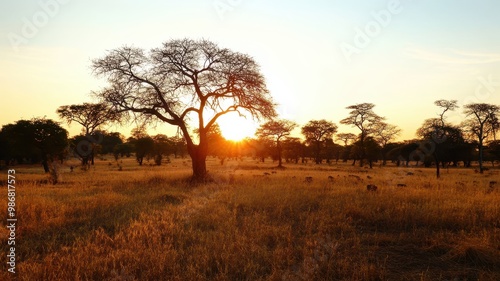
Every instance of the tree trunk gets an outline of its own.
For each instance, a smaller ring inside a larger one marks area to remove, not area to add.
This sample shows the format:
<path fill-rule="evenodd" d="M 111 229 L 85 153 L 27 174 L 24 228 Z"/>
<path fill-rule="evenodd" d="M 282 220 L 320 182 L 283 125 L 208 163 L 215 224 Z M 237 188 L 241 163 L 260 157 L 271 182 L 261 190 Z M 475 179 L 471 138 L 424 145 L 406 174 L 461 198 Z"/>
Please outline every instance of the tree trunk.
<path fill-rule="evenodd" d="M 439 178 L 440 178 L 440 162 L 436 153 L 434 153 L 434 157 L 436 168 L 436 177 Z"/>
<path fill-rule="evenodd" d="M 320 154 L 320 149 L 321 151 L 320 143 L 321 145 L 320 141 L 317 141 L 316 144 L 316 158 L 315 160 L 316 164 L 320 164 L 321 163 Z"/>
<path fill-rule="evenodd" d="M 282 166 L 281 148 L 281 145 L 279 139 L 277 142 L 278 158 L 279 163 L 278 166 L 279 167 L 281 168 Z"/>
<path fill-rule="evenodd" d="M 195 146 L 192 150 L 190 154 L 192 162 L 193 178 L 195 180 L 201 181 L 205 180 L 205 179 L 207 175 L 206 164 L 206 160 L 207 154 L 202 151 L 199 146 Z"/>
<path fill-rule="evenodd" d="M 359 166 L 362 167 L 364 166 L 364 160 L 366 157 L 366 153 L 364 144 L 365 136 L 363 131 L 360 137 L 360 156 Z"/>
<path fill-rule="evenodd" d="M 49 171 L 48 159 L 45 157 L 43 157 L 42 164 L 45 173 L 48 173 Z"/>
<path fill-rule="evenodd" d="M 483 162 L 483 146 L 482 135 L 481 133 L 479 140 L 479 170 L 482 175 L 484 173 Z"/>

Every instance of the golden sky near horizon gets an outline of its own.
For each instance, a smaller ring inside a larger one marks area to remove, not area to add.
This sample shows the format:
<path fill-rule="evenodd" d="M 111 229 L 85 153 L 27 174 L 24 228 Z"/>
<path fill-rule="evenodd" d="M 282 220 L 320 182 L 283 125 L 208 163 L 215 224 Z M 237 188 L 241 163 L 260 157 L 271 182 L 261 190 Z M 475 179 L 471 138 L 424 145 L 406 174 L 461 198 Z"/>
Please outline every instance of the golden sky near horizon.
<path fill-rule="evenodd" d="M 107 50 L 127 45 L 148 49 L 160 46 L 162 42 L 175 38 L 209 39 L 220 46 L 251 55 L 259 64 L 269 89 L 277 103 L 280 117 L 292 120 L 302 125 L 313 119 L 325 119 L 337 123 L 340 132 L 350 131 L 356 133 L 355 129 L 338 123 L 348 115 L 347 105 L 365 102 L 375 103 L 375 113 L 387 117 L 387 122 L 399 126 L 403 131 L 399 139 L 411 139 L 424 120 L 435 116 L 438 111 L 433 102 L 438 99 L 457 99 L 460 106 L 474 101 L 500 105 L 500 26 L 497 15 L 500 5 L 499 1 L 412 1 L 408 0 L 370 1 L 309 1 L 218 0 L 162 1 L 122 1 L 35 0 L 29 1 L 3 1 L 0 5 L 0 60 L 2 67 L 0 74 L 0 126 L 20 120 L 43 116 L 60 121 L 55 112 L 59 106 L 93 101 L 90 94 L 106 84 L 91 74 L 91 60 L 103 56 Z M 160 125 L 149 133 L 175 134 L 176 130 L 172 126 Z M 449 120 L 457 124 L 464 118 L 460 110 L 449 115 Z M 111 127 L 110 131 L 121 131 L 125 136 L 130 133 L 132 125 L 125 128 Z M 68 128 L 71 135 L 79 134 L 80 128 L 76 123 Z M 237 119 L 233 116 L 220 121 L 233 124 Z M 253 124 L 241 125 L 241 121 L 235 124 L 247 128 Z"/>

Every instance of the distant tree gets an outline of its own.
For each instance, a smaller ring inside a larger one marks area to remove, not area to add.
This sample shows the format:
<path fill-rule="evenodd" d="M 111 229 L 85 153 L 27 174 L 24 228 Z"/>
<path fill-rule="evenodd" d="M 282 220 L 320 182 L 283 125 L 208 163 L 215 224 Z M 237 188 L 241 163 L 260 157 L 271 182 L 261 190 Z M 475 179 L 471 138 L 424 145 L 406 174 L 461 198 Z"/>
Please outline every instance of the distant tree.
<path fill-rule="evenodd" d="M 494 137 L 496 130 L 496 125 L 498 118 L 498 114 L 500 114 L 500 107 L 495 105 L 483 103 L 472 103 L 464 106 L 464 112 L 466 115 L 467 120 L 462 124 L 466 131 L 475 136 L 478 143 L 479 155 L 479 167 L 480 173 L 483 173 L 483 158 L 484 142 L 490 137 Z"/>
<path fill-rule="evenodd" d="M 259 137 L 255 139 L 251 139 L 247 141 L 248 148 L 252 151 L 252 155 L 257 158 L 262 162 L 266 162 L 265 161 L 266 158 L 273 155 L 273 149 L 275 148 L 274 143 L 275 142 L 267 137 Z"/>
<path fill-rule="evenodd" d="M 94 151 L 96 145 L 102 142 L 102 135 L 97 131 L 102 128 L 102 126 L 113 122 L 117 122 L 121 120 L 121 115 L 104 103 L 85 103 L 77 105 L 68 105 L 60 106 L 56 111 L 61 119 L 65 120 L 70 125 L 73 121 L 83 126 L 82 133 L 85 138 L 79 138 L 82 143 L 81 143 L 76 146 L 84 146 L 90 148 L 84 152 L 84 150 L 76 151 L 82 160 L 82 165 L 86 165 L 90 159 L 93 166 L 94 162 Z"/>
<path fill-rule="evenodd" d="M 175 136 L 173 136 L 169 138 L 169 139 L 173 146 L 172 148 L 173 150 L 174 158 L 184 158 L 188 152 L 187 151 L 187 147 L 185 139 L 181 137 Z"/>
<path fill-rule="evenodd" d="M 148 137 L 149 136 L 147 132 L 147 130 L 144 124 L 142 124 L 137 126 L 132 129 L 130 135 L 130 139 L 134 139 L 136 140 L 142 138 Z"/>
<path fill-rule="evenodd" d="M 364 146 L 366 155 L 366 159 L 368 160 L 370 169 L 371 168 L 373 168 L 373 162 L 377 162 L 381 155 L 381 147 L 374 137 L 369 136 L 365 139 Z"/>
<path fill-rule="evenodd" d="M 386 154 L 389 150 L 387 146 L 388 143 L 393 140 L 399 135 L 401 131 L 397 126 L 386 123 L 387 122 L 380 121 L 375 124 L 374 129 L 374 139 L 380 144 L 382 153 L 382 165 L 386 165 L 386 160 L 385 156 Z"/>
<path fill-rule="evenodd" d="M 374 113 L 373 109 L 375 105 L 371 103 L 362 103 L 349 106 L 346 108 L 351 110 L 348 117 L 340 121 L 341 124 L 350 125 L 356 127 L 360 130 L 359 141 L 358 148 L 359 146 L 360 162 L 360 166 L 363 166 L 363 160 L 366 156 L 365 148 L 364 143 L 365 139 L 369 136 L 374 132 L 374 128 L 376 124 L 384 120 L 384 118 Z"/>
<path fill-rule="evenodd" d="M 329 138 L 326 138 L 322 143 L 322 158 L 325 159 L 328 164 L 331 164 L 331 160 L 335 159 L 336 164 L 341 157 L 341 153 L 343 149 L 343 147 L 335 143 L 334 143 L 333 139 Z"/>
<path fill-rule="evenodd" d="M 85 136 L 89 135 L 100 129 L 103 125 L 118 121 L 120 120 L 120 114 L 117 113 L 105 104 L 103 103 L 85 103 L 77 105 L 68 105 L 60 106 L 57 110 L 59 117 L 64 120 L 69 124 L 75 122 L 83 126 L 82 131 Z"/>
<path fill-rule="evenodd" d="M 444 154 L 443 152 L 453 140 L 453 136 L 458 128 L 455 127 L 447 123 L 445 113 L 449 111 L 452 111 L 458 108 L 456 100 L 438 100 L 433 103 L 441 109 L 441 113 L 438 113 L 439 118 L 432 118 L 425 120 L 422 126 L 417 131 L 417 135 L 423 138 L 431 144 L 431 149 L 425 152 L 426 156 L 432 156 L 436 165 L 436 177 L 440 178 L 440 165 L 441 161 L 440 156 Z M 447 139 L 451 137 L 451 141 Z"/>
<path fill-rule="evenodd" d="M 339 133 L 337 134 L 336 135 L 336 140 L 340 141 L 344 143 L 344 146 L 346 146 L 355 141 L 356 139 L 356 135 L 352 133 Z"/>
<path fill-rule="evenodd" d="M 430 147 L 426 151 L 421 153 L 433 157 L 436 167 L 436 177 L 440 178 L 440 165 L 448 161 L 452 158 L 450 155 L 454 147 L 465 143 L 462 132 L 458 127 L 447 124 L 443 126 L 440 119 L 434 118 L 432 119 L 427 119 L 422 126 L 418 129 L 417 134 L 429 143 Z"/>
<path fill-rule="evenodd" d="M 5 164 L 7 167 L 11 158 L 11 153 L 9 145 L 9 138 L 6 133 L 1 130 L 0 131 L 0 171 L 2 168 L 2 164 Z"/>
<path fill-rule="evenodd" d="M 294 138 L 290 137 L 286 139 L 285 139 L 282 144 L 283 150 L 283 157 L 288 161 L 292 161 L 296 164 L 299 162 L 300 158 L 305 156 L 304 155 L 305 145 L 301 142 L 299 138 Z"/>
<path fill-rule="evenodd" d="M 278 167 L 282 167 L 282 159 L 281 154 L 282 152 L 281 141 L 285 139 L 290 136 L 291 132 L 297 125 L 296 123 L 288 120 L 281 119 L 279 120 L 272 120 L 265 123 L 260 126 L 257 130 L 256 135 L 263 138 L 267 138 L 271 139 L 276 143 L 276 147 L 278 163 Z"/>
<path fill-rule="evenodd" d="M 452 111 L 456 110 L 459 106 L 457 104 L 457 100 L 446 100 L 440 99 L 442 100 L 436 100 L 434 103 L 434 104 L 442 109 L 441 113 L 437 114 L 439 115 L 439 119 L 441 123 L 441 125 L 443 128 L 446 124 L 446 120 L 445 113 L 448 111 Z"/>
<path fill-rule="evenodd" d="M 144 158 L 148 156 L 153 154 L 155 144 L 153 139 L 149 136 L 145 136 L 138 139 L 134 141 L 135 149 L 136 159 L 140 166 L 141 164 L 142 166 Z"/>
<path fill-rule="evenodd" d="M 117 144 L 113 149 L 113 153 L 115 160 L 118 160 L 120 156 L 121 157 L 130 157 L 133 152 L 135 148 L 135 146 L 129 142 L 125 142 L 127 143 Z"/>
<path fill-rule="evenodd" d="M 495 141 L 491 141 L 488 145 L 488 150 L 490 155 L 492 155 L 493 160 L 491 161 L 500 161 L 500 140 L 493 140 Z"/>
<path fill-rule="evenodd" d="M 163 157 L 167 155 L 167 157 L 173 153 L 174 147 L 173 149 L 173 144 L 167 136 L 162 134 L 157 135 L 153 137 L 154 144 L 153 149 L 153 153 L 155 164 L 159 166 L 162 164 Z"/>
<path fill-rule="evenodd" d="M 100 144 L 101 148 L 99 153 L 102 154 L 106 154 L 113 153 L 115 146 L 122 144 L 123 144 L 123 136 L 118 132 L 114 132 L 98 131 L 99 135 L 100 133 L 102 137 L 102 141 Z"/>
<path fill-rule="evenodd" d="M 6 155 L 6 163 L 10 162 L 10 159 L 15 158 L 21 161 L 24 159 L 31 159 L 32 162 L 38 162 L 40 159 L 45 172 L 49 172 L 49 162 L 57 160 L 62 160 L 68 146 L 68 132 L 53 120 L 40 118 L 35 118 L 31 120 L 20 120 L 13 124 L 4 125 L 0 133 L 1 137 L 7 146 L 8 155 Z"/>
<path fill-rule="evenodd" d="M 322 159 L 320 158 L 322 143 L 327 139 L 331 139 L 333 135 L 337 130 L 337 126 L 332 122 L 331 122 L 324 119 L 320 120 L 312 120 L 302 127 L 301 132 L 305 137 L 307 142 L 314 145 L 315 149 L 315 158 L 316 164 L 320 164 Z"/>
<path fill-rule="evenodd" d="M 354 145 L 351 144 L 343 146 L 342 150 L 340 154 L 341 154 L 342 161 L 345 163 L 350 159 L 350 157 L 354 155 L 353 150 L 353 146 Z"/>
<path fill-rule="evenodd" d="M 192 160 L 193 179 L 202 180 L 207 176 L 206 161 L 210 145 L 207 134 L 220 117 L 230 112 L 237 112 L 242 115 L 249 115 L 255 118 L 271 118 L 276 115 L 275 107 L 257 63 L 250 56 L 219 47 L 210 41 L 182 39 L 184 40 L 171 40 L 147 53 L 140 48 L 124 47 L 109 51 L 106 56 L 93 62 L 93 69 L 96 74 L 107 78 L 109 86 L 96 95 L 119 112 L 134 113 L 136 118 L 148 122 L 157 120 L 179 127 L 186 142 L 187 150 Z M 189 133 L 189 125 L 193 119 L 199 132 L 199 142 L 195 141 Z"/>

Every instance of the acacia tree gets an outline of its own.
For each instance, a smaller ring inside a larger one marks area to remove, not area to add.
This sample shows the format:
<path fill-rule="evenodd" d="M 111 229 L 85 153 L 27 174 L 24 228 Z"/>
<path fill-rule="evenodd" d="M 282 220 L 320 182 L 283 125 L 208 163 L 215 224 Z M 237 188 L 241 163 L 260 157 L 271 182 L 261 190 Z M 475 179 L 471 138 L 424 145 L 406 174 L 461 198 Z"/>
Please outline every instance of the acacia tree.
<path fill-rule="evenodd" d="M 341 141 L 345 144 L 343 145 L 346 146 L 350 143 L 348 142 L 352 142 L 356 139 L 356 135 L 352 133 L 339 133 L 337 134 L 336 135 L 336 140 Z"/>
<path fill-rule="evenodd" d="M 118 112 L 134 113 L 135 118 L 145 121 L 161 121 L 178 127 L 186 141 L 188 152 L 192 160 L 193 179 L 202 180 L 207 175 L 206 164 L 209 143 L 207 133 L 219 117 L 230 112 L 237 112 L 241 115 L 248 114 L 255 118 L 271 118 L 276 115 L 275 108 L 258 65 L 250 56 L 219 47 L 211 41 L 183 39 L 168 41 L 159 48 L 152 49 L 148 52 L 138 48 L 124 47 L 109 51 L 105 57 L 93 61 L 93 69 L 96 75 L 107 78 L 109 86 L 96 94 Z M 189 132 L 189 125 L 194 125 L 199 132 L 199 140 L 197 144 Z"/>
<path fill-rule="evenodd" d="M 306 138 L 306 142 L 310 143 L 315 145 L 315 151 L 316 165 L 321 163 L 320 151 L 321 153 L 321 144 L 327 139 L 331 139 L 333 135 L 337 130 L 337 126 L 332 122 L 327 121 L 324 119 L 320 120 L 312 120 L 302 127 L 301 132 Z"/>
<path fill-rule="evenodd" d="M 440 164 L 442 152 L 450 142 L 449 137 L 452 141 L 455 139 L 459 140 L 462 136 L 454 137 L 459 129 L 447 123 L 445 113 L 448 111 L 452 111 L 458 108 L 457 100 L 438 100 L 433 103 L 442 109 L 441 113 L 438 114 L 439 118 L 434 118 L 426 119 L 421 127 L 417 130 L 417 134 L 431 143 L 431 149 L 426 153 L 425 157 L 432 155 L 434 159 L 436 167 L 436 177 L 440 178 Z"/>
<path fill-rule="evenodd" d="M 397 126 L 386 123 L 386 122 L 381 121 L 377 123 L 376 123 L 374 127 L 374 136 L 376 141 L 380 144 L 382 152 L 382 155 L 383 165 L 386 165 L 386 159 L 385 155 L 388 151 L 387 146 L 388 143 L 393 140 L 399 135 L 401 131 Z"/>
<path fill-rule="evenodd" d="M 277 157 L 279 162 L 278 167 L 282 167 L 282 158 L 281 156 L 282 152 L 281 141 L 291 135 L 291 131 L 298 125 L 294 122 L 289 120 L 279 119 L 281 120 L 272 120 L 265 123 L 260 126 L 256 131 L 256 135 L 262 138 L 267 138 L 271 139 L 276 143 L 277 153 Z"/>
<path fill-rule="evenodd" d="M 61 119 L 65 120 L 70 125 L 73 121 L 83 126 L 82 131 L 84 138 L 79 141 L 79 143 L 75 144 L 75 152 L 82 160 L 82 165 L 86 165 L 90 158 L 92 166 L 94 163 L 95 146 L 100 142 L 102 142 L 102 135 L 97 132 L 104 124 L 120 121 L 121 115 L 117 112 L 113 110 L 107 105 L 103 103 L 84 103 L 77 105 L 68 105 L 60 106 L 56 111 Z"/>
<path fill-rule="evenodd" d="M 383 121 L 385 119 L 374 113 L 373 109 L 375 105 L 371 103 L 360 103 L 362 104 L 357 104 L 346 107 L 346 108 L 351 110 L 348 117 L 340 121 L 341 124 L 350 125 L 356 127 L 360 130 L 359 140 L 360 158 L 360 166 L 363 166 L 363 161 L 366 156 L 365 144 L 365 140 L 369 135 L 373 133 L 375 125 L 379 122 Z"/>
<path fill-rule="evenodd" d="M 485 140 L 494 135 L 496 130 L 495 125 L 498 119 L 497 116 L 500 112 L 500 107 L 495 105 L 483 103 L 471 103 L 464 106 L 464 112 L 468 119 L 463 123 L 463 127 L 472 135 L 475 136 L 478 142 L 479 154 L 479 167 L 480 173 L 483 173 L 483 145 Z"/>

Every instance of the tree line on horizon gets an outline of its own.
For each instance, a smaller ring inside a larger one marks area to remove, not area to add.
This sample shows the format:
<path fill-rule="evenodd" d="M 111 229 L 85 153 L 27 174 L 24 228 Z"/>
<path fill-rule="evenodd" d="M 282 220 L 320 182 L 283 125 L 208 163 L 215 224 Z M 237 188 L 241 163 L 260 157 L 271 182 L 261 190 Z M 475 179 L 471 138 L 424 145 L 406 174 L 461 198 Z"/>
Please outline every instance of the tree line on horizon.
<path fill-rule="evenodd" d="M 379 162 L 382 167 L 389 161 L 398 165 L 409 165 L 410 160 L 428 167 L 438 162 L 437 168 L 449 165 L 458 166 L 461 161 L 464 167 L 470 167 L 472 161 L 479 160 L 480 172 L 484 170 L 482 161 L 500 161 L 500 141 L 496 139 L 498 128 L 498 120 L 493 110 L 498 107 L 485 104 L 471 104 L 466 106 L 465 112 L 469 118 L 457 126 L 447 123 L 445 113 L 457 109 L 456 101 L 439 100 L 434 103 L 443 110 L 438 117 L 425 120 L 416 133 L 421 138 L 397 142 L 393 142 L 401 131 L 397 126 L 386 123 L 383 118 L 373 111 L 375 105 L 368 103 L 352 105 L 346 108 L 351 110 L 348 117 L 342 119 L 339 123 L 353 126 L 359 129 L 359 134 L 337 132 L 338 126 L 333 122 L 325 120 L 311 120 L 301 127 L 302 139 L 289 135 L 299 125 L 292 121 L 281 119 L 273 119 L 264 123 L 258 128 L 255 138 L 250 138 L 237 142 L 226 140 L 216 123 L 207 134 L 210 145 L 208 155 L 219 159 L 223 165 L 226 159 L 237 159 L 243 157 L 252 157 L 264 162 L 267 157 L 278 163 L 278 167 L 283 167 L 283 160 L 288 163 L 306 163 L 312 160 L 315 164 L 346 162 L 352 159 L 352 166 L 358 162 L 361 167 L 366 161 L 371 169 L 374 162 Z M 68 123 L 77 122 L 82 126 L 82 134 L 68 138 L 68 133 L 59 123 L 49 119 L 20 120 L 12 124 L 4 125 L 0 131 L 0 159 L 6 165 L 17 163 L 42 163 L 45 172 L 49 172 L 51 161 L 63 161 L 71 157 L 77 157 L 81 160 L 82 166 L 94 164 L 94 155 L 113 154 L 115 161 L 122 157 L 135 157 L 139 165 L 151 160 L 157 165 L 170 161 L 170 156 L 183 158 L 188 154 L 184 138 L 177 136 L 168 137 L 162 134 L 151 136 L 146 133 L 145 127 L 134 128 L 127 139 L 118 132 L 107 132 L 101 129 L 102 125 L 121 121 L 117 116 L 110 117 L 109 109 L 102 104 L 85 103 L 80 105 L 62 106 L 57 110 L 60 117 Z M 485 110 L 490 110 L 490 119 L 482 124 L 477 117 L 486 116 Z"/>
<path fill-rule="evenodd" d="M 446 113 L 458 109 L 456 100 L 438 100 L 434 103 L 442 110 L 438 117 L 426 119 L 417 131 L 418 139 L 396 143 L 392 142 L 400 131 L 397 126 L 386 123 L 385 119 L 374 112 L 374 104 L 364 103 L 348 106 L 349 115 L 339 123 L 357 128 L 359 134 L 337 133 L 337 124 L 326 120 L 311 120 L 301 128 L 305 141 L 290 137 L 290 132 L 298 126 L 295 122 L 278 118 L 273 100 L 268 90 L 259 66 L 251 56 L 220 47 L 207 40 L 173 39 L 149 51 L 127 46 L 108 51 L 105 56 L 91 62 L 94 75 L 107 79 L 107 87 L 91 94 L 100 102 L 62 106 L 57 109 L 58 116 L 67 123 L 76 122 L 83 126 L 83 134 L 73 137 L 69 143 L 67 133 L 56 121 L 46 119 L 20 120 L 14 124 L 5 125 L 0 132 L 0 157 L 8 165 L 14 160 L 41 161 L 46 172 L 50 168 L 48 163 L 57 159 L 63 161 L 69 149 L 82 159 L 82 165 L 92 164 L 98 149 L 102 149 L 105 136 L 121 145 L 112 151 L 121 156 L 120 148 L 124 151 L 133 149 L 140 164 L 156 150 L 157 163 L 161 164 L 163 153 L 168 154 L 174 142 L 185 147 L 185 152 L 191 159 L 194 181 L 207 181 L 206 158 L 210 155 L 224 157 L 223 152 L 231 151 L 221 136 L 217 123 L 218 118 L 231 112 L 265 121 L 256 132 L 257 139 L 245 141 L 255 154 L 273 156 L 281 167 L 283 158 L 290 159 L 290 153 L 302 150 L 300 159 L 313 158 L 318 165 L 331 156 L 338 161 L 340 155 L 362 166 L 368 161 L 370 167 L 380 159 L 384 165 L 388 159 L 397 163 L 415 161 L 436 167 L 436 176 L 440 176 L 440 167 L 449 163 L 456 165 L 462 160 L 467 167 L 472 160 L 478 158 L 480 173 L 484 171 L 483 164 L 484 158 L 498 160 L 498 141 L 496 137 L 499 127 L 500 106 L 484 103 L 472 103 L 464 106 L 465 120 L 460 124 L 450 124 L 446 119 Z M 106 133 L 99 129 L 108 123 L 121 123 L 132 121 L 144 124 L 163 122 L 177 127 L 179 135 L 175 140 L 162 135 L 151 137 L 138 133 L 126 142 L 115 133 Z M 344 145 L 338 145 L 334 141 L 342 141 Z"/>

